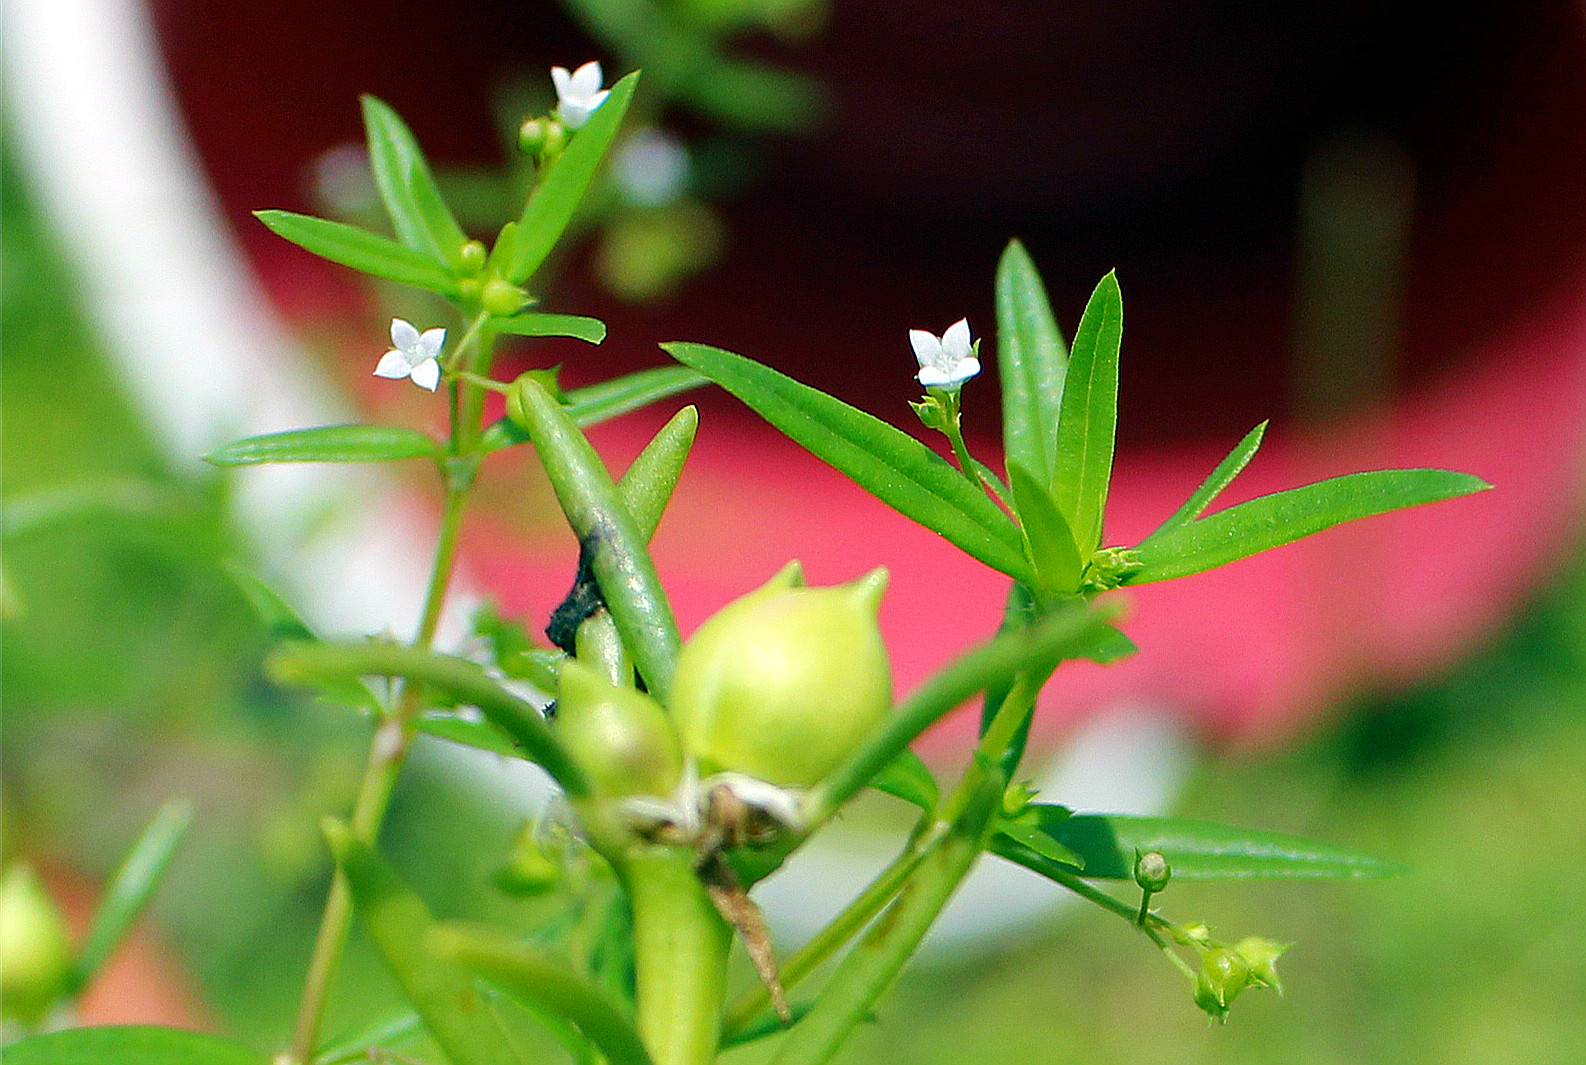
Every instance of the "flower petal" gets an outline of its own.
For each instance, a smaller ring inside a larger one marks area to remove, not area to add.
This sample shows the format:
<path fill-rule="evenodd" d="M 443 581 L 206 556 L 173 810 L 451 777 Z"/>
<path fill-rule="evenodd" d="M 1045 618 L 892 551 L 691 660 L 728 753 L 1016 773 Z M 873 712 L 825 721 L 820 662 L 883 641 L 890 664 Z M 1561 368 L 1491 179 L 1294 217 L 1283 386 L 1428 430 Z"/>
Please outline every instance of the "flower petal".
<path fill-rule="evenodd" d="M 602 68 L 598 61 L 589 61 L 577 68 L 573 73 L 570 80 L 573 91 L 583 98 L 591 96 L 600 90 L 604 80 Z"/>
<path fill-rule="evenodd" d="M 405 351 L 411 351 L 419 340 L 419 334 L 416 328 L 407 320 L 399 318 L 393 318 L 391 323 L 390 332 L 392 343 L 395 348 Z"/>
<path fill-rule="evenodd" d="M 438 356 L 444 344 L 446 336 L 446 328 L 436 327 L 424 331 L 417 339 L 417 352 L 424 358 L 434 358 Z"/>
<path fill-rule="evenodd" d="M 981 371 L 981 365 L 978 358 L 971 356 L 960 360 L 953 369 L 952 374 L 960 383 L 978 375 Z"/>
<path fill-rule="evenodd" d="M 564 99 L 572 93 L 572 76 L 566 68 L 554 65 L 551 69 L 552 81 L 559 99 Z"/>
<path fill-rule="evenodd" d="M 382 356 L 373 372 L 375 376 L 392 379 L 401 379 L 410 375 L 412 368 L 409 360 L 404 352 L 392 349 L 388 351 Z"/>
<path fill-rule="evenodd" d="M 413 367 L 410 376 L 414 383 L 434 393 L 439 383 L 441 371 L 438 361 L 432 358 L 427 358 Z"/>
<path fill-rule="evenodd" d="M 941 340 L 943 348 L 955 361 L 969 357 L 971 352 L 970 332 L 967 318 L 962 318 L 950 326 L 944 333 Z"/>
<path fill-rule="evenodd" d="M 909 339 L 920 367 L 934 366 L 941 362 L 943 354 L 941 342 L 935 335 L 925 330 L 911 329 L 909 333 Z"/>

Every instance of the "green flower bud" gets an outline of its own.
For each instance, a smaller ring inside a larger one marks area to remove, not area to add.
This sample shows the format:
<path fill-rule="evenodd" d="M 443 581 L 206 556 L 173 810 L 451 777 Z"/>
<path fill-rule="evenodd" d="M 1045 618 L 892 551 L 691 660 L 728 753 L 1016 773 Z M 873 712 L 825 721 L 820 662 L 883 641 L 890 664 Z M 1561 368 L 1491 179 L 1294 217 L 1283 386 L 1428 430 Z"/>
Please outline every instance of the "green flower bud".
<path fill-rule="evenodd" d="M 1167 885 L 1171 877 L 1171 868 L 1164 855 L 1157 851 L 1147 851 L 1138 854 L 1133 873 L 1136 882 L 1145 892 L 1156 893 L 1162 891 Z"/>
<path fill-rule="evenodd" d="M 484 244 L 477 240 L 467 240 L 459 250 L 459 262 L 463 271 L 470 275 L 478 275 L 484 268 L 489 254 Z"/>
<path fill-rule="evenodd" d="M 482 290 L 482 282 L 476 277 L 464 277 L 458 281 L 459 299 L 465 304 L 477 303 L 480 298 Z"/>
<path fill-rule="evenodd" d="M 560 667 L 555 731 L 571 757 L 586 774 L 595 793 L 604 797 L 670 796 L 683 776 L 684 758 L 678 735 L 659 704 L 636 689 L 613 686 L 594 670 L 569 657 Z"/>
<path fill-rule="evenodd" d="M 527 119 L 517 130 L 517 147 L 525 154 L 538 158 L 542 151 L 546 151 L 546 119 Z"/>
<path fill-rule="evenodd" d="M 6 871 L 0 886 L 0 1009 L 5 1017 L 31 1027 L 37 1025 L 66 991 L 74 963 L 67 933 L 60 913 L 39 882 L 31 866 L 15 861 Z"/>
<path fill-rule="evenodd" d="M 530 431 L 531 421 L 523 407 L 522 391 L 526 382 L 532 380 L 549 392 L 558 402 L 565 403 L 567 398 L 561 389 L 557 380 L 559 366 L 546 369 L 532 370 L 519 375 L 506 395 L 505 407 L 508 418 L 515 424 L 526 431 Z"/>
<path fill-rule="evenodd" d="M 1273 988 L 1281 994 L 1283 989 L 1275 967 L 1276 960 L 1293 944 L 1281 944 L 1263 937 L 1250 936 L 1240 940 L 1233 948 L 1249 968 L 1251 985 Z"/>
<path fill-rule="evenodd" d="M 1220 948 L 1206 952 L 1196 981 L 1194 1000 L 1196 1005 L 1218 1021 L 1225 1021 L 1230 1005 L 1239 992 L 1249 985 L 1251 976 L 1249 966 L 1234 949 Z"/>
<path fill-rule="evenodd" d="M 507 317 L 517 313 L 528 303 L 528 297 L 525 291 L 501 278 L 491 278 L 484 284 L 480 297 L 480 305 L 486 312 L 499 317 Z"/>
<path fill-rule="evenodd" d="M 891 707 L 891 674 L 876 615 L 889 576 L 883 567 L 850 584 L 824 588 L 802 587 L 802 572 L 795 561 L 764 586 L 727 605 L 698 629 L 679 655 L 670 696 L 671 709 L 686 747 L 699 759 L 704 774 L 722 770 L 740 772 L 783 787 L 806 787 L 821 780 L 871 734 Z"/>

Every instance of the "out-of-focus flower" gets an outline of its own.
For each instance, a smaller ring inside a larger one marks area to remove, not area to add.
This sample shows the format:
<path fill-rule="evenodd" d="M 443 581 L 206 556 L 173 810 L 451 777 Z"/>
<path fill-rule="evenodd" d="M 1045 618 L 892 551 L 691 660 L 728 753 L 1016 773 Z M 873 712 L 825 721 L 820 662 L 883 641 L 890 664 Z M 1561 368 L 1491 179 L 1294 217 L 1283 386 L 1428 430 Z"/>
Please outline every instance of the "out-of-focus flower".
<path fill-rule="evenodd" d="M 394 347 L 383 355 L 373 372 L 375 376 L 392 379 L 410 378 L 415 384 L 432 392 L 438 387 L 441 373 L 438 357 L 445 341 L 446 329 L 437 327 L 426 330 L 421 334 L 409 321 L 394 317 L 391 324 L 391 339 Z"/>
<path fill-rule="evenodd" d="M 589 61 L 570 73 L 566 68 L 553 67 L 550 72 L 558 97 L 557 116 L 567 128 L 576 130 L 584 125 L 592 114 L 605 100 L 610 91 L 602 89 L 603 71 L 598 61 Z"/>

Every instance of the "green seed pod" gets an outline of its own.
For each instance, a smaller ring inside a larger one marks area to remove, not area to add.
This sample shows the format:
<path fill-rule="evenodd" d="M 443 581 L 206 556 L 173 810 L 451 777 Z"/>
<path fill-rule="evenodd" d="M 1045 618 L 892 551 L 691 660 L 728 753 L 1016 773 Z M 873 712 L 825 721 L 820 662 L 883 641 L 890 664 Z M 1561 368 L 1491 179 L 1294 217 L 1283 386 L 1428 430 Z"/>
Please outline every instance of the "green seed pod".
<path fill-rule="evenodd" d="M 1138 854 L 1133 873 L 1136 882 L 1145 892 L 1156 893 L 1162 891 L 1167 885 L 1171 877 L 1171 869 L 1164 855 L 1154 850 Z"/>
<path fill-rule="evenodd" d="M 0 1004 L 4 1017 L 30 1027 L 37 1025 L 66 990 L 72 972 L 72 956 L 65 925 L 56 906 L 44 890 L 32 868 L 24 862 L 12 862 L 0 884 L 0 990 Z"/>
<path fill-rule="evenodd" d="M 824 588 L 802 587 L 802 573 L 795 561 L 764 586 L 727 605 L 698 629 L 680 653 L 670 695 L 671 710 L 686 747 L 699 759 L 703 773 L 726 770 L 744 773 L 783 787 L 807 787 L 821 780 L 871 734 L 891 706 L 891 672 L 876 616 L 889 574 L 883 567 L 850 584 Z"/>
<path fill-rule="evenodd" d="M 1246 962 L 1234 949 L 1220 948 L 1206 952 L 1196 981 L 1194 1000 L 1196 1005 L 1215 1019 L 1224 1022 L 1230 1005 L 1239 992 L 1249 985 L 1251 974 Z"/>
<path fill-rule="evenodd" d="M 525 291 L 501 278 L 492 277 L 485 282 L 480 298 L 481 307 L 490 314 L 500 317 L 507 317 L 517 313 L 527 304 L 528 298 Z"/>
<path fill-rule="evenodd" d="M 684 758 L 678 736 L 659 704 L 634 688 L 615 687 L 589 667 L 571 658 L 564 660 L 560 669 L 555 730 L 560 741 L 588 778 L 597 796 L 616 798 L 640 795 L 669 797 L 683 776 Z"/>
<path fill-rule="evenodd" d="M 1281 983 L 1276 970 L 1275 963 L 1291 944 L 1282 944 L 1263 937 L 1251 936 L 1240 940 L 1233 949 L 1249 968 L 1251 985 L 1268 987 L 1282 993 Z"/>

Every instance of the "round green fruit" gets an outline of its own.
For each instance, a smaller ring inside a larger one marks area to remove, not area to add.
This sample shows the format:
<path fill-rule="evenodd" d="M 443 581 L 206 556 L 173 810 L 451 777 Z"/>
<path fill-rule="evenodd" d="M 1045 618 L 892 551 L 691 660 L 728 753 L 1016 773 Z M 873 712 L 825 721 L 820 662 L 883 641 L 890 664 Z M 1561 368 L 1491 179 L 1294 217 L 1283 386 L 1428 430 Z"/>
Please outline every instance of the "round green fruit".
<path fill-rule="evenodd" d="M 735 771 L 784 787 L 808 787 L 823 778 L 869 737 L 891 708 L 891 673 L 876 614 L 889 575 L 882 567 L 847 585 L 821 588 L 804 587 L 796 561 L 762 587 L 727 605 L 698 629 L 680 653 L 669 699 L 673 718 L 688 750 L 698 758 L 702 772 Z"/>
<path fill-rule="evenodd" d="M 596 796 L 618 798 L 638 795 L 670 796 L 682 778 L 684 759 L 678 735 L 659 704 L 636 689 L 613 686 L 596 671 L 572 658 L 561 662 L 555 728 L 558 738 L 585 774 Z"/>

